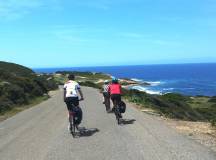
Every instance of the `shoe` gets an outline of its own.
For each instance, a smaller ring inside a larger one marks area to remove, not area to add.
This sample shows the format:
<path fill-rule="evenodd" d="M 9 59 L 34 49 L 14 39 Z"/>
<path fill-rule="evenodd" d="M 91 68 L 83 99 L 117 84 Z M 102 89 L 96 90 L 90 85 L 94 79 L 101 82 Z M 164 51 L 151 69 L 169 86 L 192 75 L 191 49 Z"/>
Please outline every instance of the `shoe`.
<path fill-rule="evenodd" d="M 70 131 L 71 133 L 72 129 L 72 125 L 69 123 L 68 127 L 68 131 Z"/>
<path fill-rule="evenodd" d="M 68 131 L 72 131 L 70 130 L 72 129 L 70 123 L 68 126 Z"/>
<path fill-rule="evenodd" d="M 110 109 L 106 112 L 108 113 L 112 113 L 115 112 L 111 109 Z"/>
<path fill-rule="evenodd" d="M 110 110 L 105 111 L 108 113 L 112 113 L 112 111 Z"/>

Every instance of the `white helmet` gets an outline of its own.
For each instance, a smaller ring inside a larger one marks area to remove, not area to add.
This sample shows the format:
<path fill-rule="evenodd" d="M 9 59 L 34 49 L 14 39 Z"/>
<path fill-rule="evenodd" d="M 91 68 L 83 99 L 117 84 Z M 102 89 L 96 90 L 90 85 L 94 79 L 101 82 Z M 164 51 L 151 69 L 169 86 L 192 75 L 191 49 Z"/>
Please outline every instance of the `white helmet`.
<path fill-rule="evenodd" d="M 109 80 L 105 80 L 104 83 L 107 84 L 109 83 Z"/>

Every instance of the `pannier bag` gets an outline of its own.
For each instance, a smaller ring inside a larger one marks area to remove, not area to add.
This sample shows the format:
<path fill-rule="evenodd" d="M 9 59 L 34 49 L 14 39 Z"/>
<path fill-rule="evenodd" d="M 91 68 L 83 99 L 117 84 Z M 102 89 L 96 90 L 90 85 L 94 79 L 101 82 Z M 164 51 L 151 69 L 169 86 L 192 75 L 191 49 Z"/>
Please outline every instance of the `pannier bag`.
<path fill-rule="evenodd" d="M 122 100 L 119 104 L 119 109 L 120 113 L 125 113 L 126 109 L 126 105 Z"/>
<path fill-rule="evenodd" d="M 77 106 L 73 108 L 74 116 L 74 122 L 77 126 L 78 125 L 81 123 L 82 119 L 82 109 L 79 107 Z"/>

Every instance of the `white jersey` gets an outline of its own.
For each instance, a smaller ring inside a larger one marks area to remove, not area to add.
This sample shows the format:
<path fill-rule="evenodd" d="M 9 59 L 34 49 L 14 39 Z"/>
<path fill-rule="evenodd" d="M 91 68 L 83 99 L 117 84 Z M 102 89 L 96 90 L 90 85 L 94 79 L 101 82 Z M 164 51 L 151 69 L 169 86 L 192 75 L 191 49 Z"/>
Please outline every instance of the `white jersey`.
<path fill-rule="evenodd" d="M 104 84 L 103 87 L 103 92 L 105 93 L 109 92 L 109 84 Z"/>
<path fill-rule="evenodd" d="M 78 97 L 78 89 L 80 89 L 80 85 L 75 81 L 70 80 L 64 84 L 64 88 L 66 91 L 66 97 Z"/>

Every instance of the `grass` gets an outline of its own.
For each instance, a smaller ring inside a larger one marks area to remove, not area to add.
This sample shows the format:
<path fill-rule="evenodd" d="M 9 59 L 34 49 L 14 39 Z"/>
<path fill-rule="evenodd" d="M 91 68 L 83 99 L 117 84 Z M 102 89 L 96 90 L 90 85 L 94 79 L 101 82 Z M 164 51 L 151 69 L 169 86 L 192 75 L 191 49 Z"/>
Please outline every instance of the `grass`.
<path fill-rule="evenodd" d="M 74 74 L 76 78 L 75 80 L 81 83 L 95 83 L 99 81 L 100 80 L 111 80 L 110 76 L 102 73 L 98 73 L 84 72 L 75 72 L 71 71 L 73 72 L 56 72 L 61 74 L 62 75 L 55 74 L 54 77 L 55 77 L 55 81 L 59 82 L 57 83 L 59 84 L 63 84 L 68 80 L 67 77 L 68 74 Z"/>
<path fill-rule="evenodd" d="M 7 119 L 11 117 L 20 112 L 30 108 L 38 104 L 39 104 L 44 101 L 48 99 L 50 97 L 47 95 L 45 96 L 38 97 L 36 98 L 31 100 L 28 105 L 15 106 L 11 107 L 13 109 L 3 112 L 5 113 L 0 113 L 0 121 L 6 120 Z"/>

